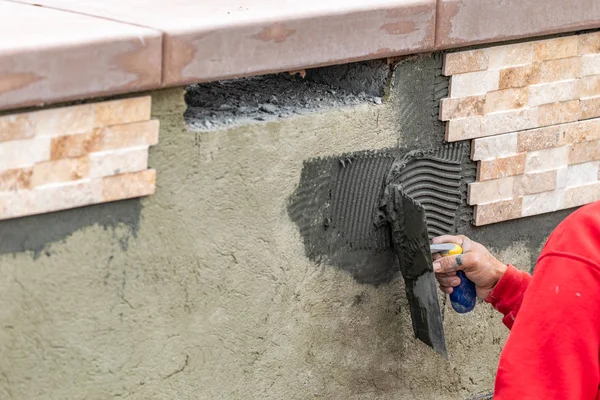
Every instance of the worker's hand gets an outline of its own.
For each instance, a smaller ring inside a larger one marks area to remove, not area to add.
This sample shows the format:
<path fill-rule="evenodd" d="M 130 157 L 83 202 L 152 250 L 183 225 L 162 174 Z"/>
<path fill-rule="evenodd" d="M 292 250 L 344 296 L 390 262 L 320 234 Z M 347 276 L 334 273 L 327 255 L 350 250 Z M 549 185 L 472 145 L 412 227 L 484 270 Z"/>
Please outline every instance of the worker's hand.
<path fill-rule="evenodd" d="M 449 256 L 443 257 L 439 254 L 433 254 L 433 265 L 435 274 L 442 291 L 447 294 L 451 294 L 454 288 L 460 284 L 460 278 L 455 274 L 459 270 L 463 270 L 468 278 L 475 284 L 478 298 L 485 299 L 489 295 L 508 267 L 498 260 L 482 245 L 471 240 L 463 235 L 456 236 L 444 235 L 433 239 L 431 243 L 436 244 L 451 243 L 460 245 L 463 250 L 463 254 L 454 256 Z"/>

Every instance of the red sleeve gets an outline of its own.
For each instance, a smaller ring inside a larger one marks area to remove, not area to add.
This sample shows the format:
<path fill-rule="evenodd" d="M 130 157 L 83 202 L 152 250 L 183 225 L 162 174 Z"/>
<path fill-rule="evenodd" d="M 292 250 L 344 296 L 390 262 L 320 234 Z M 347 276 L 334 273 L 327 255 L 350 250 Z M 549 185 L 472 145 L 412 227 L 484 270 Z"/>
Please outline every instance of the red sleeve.
<path fill-rule="evenodd" d="M 532 399 L 591 400 L 597 398 L 599 385 L 600 315 L 600 224 L 600 202 L 576 211 L 557 227 L 549 239 L 541 255 L 528 288 L 524 295 L 520 309 L 500 358 L 500 362 L 496 379 L 495 400 Z"/>
<path fill-rule="evenodd" d="M 485 300 L 486 302 L 491 303 L 493 307 L 504 315 L 503 322 L 510 330 L 511 329 L 521 305 L 524 294 L 529 284 L 531 277 L 527 272 L 521 271 L 509 264 L 506 271 L 493 290 Z"/>

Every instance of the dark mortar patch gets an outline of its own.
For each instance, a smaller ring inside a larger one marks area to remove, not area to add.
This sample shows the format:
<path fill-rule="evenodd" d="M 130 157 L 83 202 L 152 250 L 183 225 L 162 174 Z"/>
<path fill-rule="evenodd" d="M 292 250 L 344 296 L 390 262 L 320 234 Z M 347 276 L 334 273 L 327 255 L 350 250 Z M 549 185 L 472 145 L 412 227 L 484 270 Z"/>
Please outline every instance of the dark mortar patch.
<path fill-rule="evenodd" d="M 140 224 L 140 215 L 142 207 L 140 199 L 132 199 L 55 212 L 33 216 L 0 221 L 0 254 L 11 254 L 26 251 L 31 251 L 36 259 L 43 254 L 50 256 L 49 246 L 53 243 L 63 241 L 80 229 L 95 225 L 101 226 L 106 230 L 112 230 L 122 250 L 127 250 L 130 237 L 136 237 Z M 117 235 L 115 230 L 119 226 L 127 226 L 127 232 L 123 235 Z"/>
<path fill-rule="evenodd" d="M 391 73 L 391 67 L 384 61 L 377 60 L 329 67 L 325 67 L 306 70 L 305 77 L 284 73 L 190 85 L 187 89 L 185 97 L 188 107 L 184 116 L 189 127 L 194 130 L 207 130 L 246 124 L 258 121 L 267 121 L 339 107 L 356 105 L 367 102 L 381 104 Z"/>

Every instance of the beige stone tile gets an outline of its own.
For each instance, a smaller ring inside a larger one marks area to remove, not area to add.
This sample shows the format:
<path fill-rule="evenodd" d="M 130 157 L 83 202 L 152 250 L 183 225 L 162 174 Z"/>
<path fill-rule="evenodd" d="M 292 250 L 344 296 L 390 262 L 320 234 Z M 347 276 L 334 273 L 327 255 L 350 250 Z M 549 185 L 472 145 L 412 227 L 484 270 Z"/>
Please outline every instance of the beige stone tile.
<path fill-rule="evenodd" d="M 499 158 L 515 155 L 518 153 L 517 148 L 517 143 L 518 133 L 508 133 L 506 134 L 498 135 L 475 139 L 472 142 L 471 159 L 475 161 Z"/>
<path fill-rule="evenodd" d="M 592 120 L 580 121 L 564 125 L 564 131 L 562 141 L 563 144 L 567 144 L 574 143 L 591 141 L 596 140 L 600 140 L 600 119 L 590 119 Z"/>
<path fill-rule="evenodd" d="M 157 144 L 159 131 L 159 120 L 150 120 L 152 121 L 141 122 L 123 125 L 116 125 L 105 128 L 100 128 L 94 131 L 94 138 L 89 151 L 96 152 L 114 149 L 127 148 L 142 146 L 151 146 Z"/>
<path fill-rule="evenodd" d="M 580 113 L 579 104 L 579 100 L 574 100 L 572 101 L 549 104 L 539 106 L 539 114 L 538 125 L 540 127 L 577 121 Z"/>
<path fill-rule="evenodd" d="M 498 68 L 503 68 L 531 64 L 533 61 L 533 42 L 526 42 L 522 43 L 518 43 L 493 47 L 489 48 L 489 69 Z"/>
<path fill-rule="evenodd" d="M 513 196 L 515 198 L 526 195 L 544 192 L 556 189 L 557 185 L 557 170 L 552 170 L 536 173 L 528 173 L 514 177 Z"/>
<path fill-rule="evenodd" d="M 86 180 L 49 185 L 32 190 L 27 190 L 12 192 L 0 193 L 0 219 L 5 219 L 51 212 L 79 207 L 98 203 L 102 201 L 101 192 L 101 180 L 92 181 Z"/>
<path fill-rule="evenodd" d="M 540 64 L 532 64 L 523 66 L 507 68 L 500 70 L 499 85 L 499 89 L 504 89 L 521 87 L 525 87 L 530 85 L 539 83 L 540 79 Z"/>
<path fill-rule="evenodd" d="M 575 79 L 581 76 L 581 72 L 582 62 L 580 57 L 571 57 L 573 58 L 568 58 L 544 61 L 540 63 L 539 81 L 538 83 L 550 82 L 564 80 Z"/>
<path fill-rule="evenodd" d="M 581 69 L 581 76 L 587 76 L 596 75 L 600 74 L 600 54 L 590 54 L 581 57 L 582 66 Z"/>
<path fill-rule="evenodd" d="M 485 117 L 470 117 L 472 118 L 455 119 L 451 120 L 446 123 L 446 135 L 445 137 L 446 141 L 451 142 L 464 140 L 486 136 L 485 125 L 486 120 Z"/>
<path fill-rule="evenodd" d="M 586 76 L 588 77 L 583 77 L 579 79 L 579 94 L 580 98 L 584 98 L 591 97 L 600 96 L 600 76 Z"/>
<path fill-rule="evenodd" d="M 562 81 L 532 85 L 528 87 L 529 94 L 528 97 L 528 104 L 531 108 L 540 105 L 579 99 L 579 84 L 577 79 L 572 79 L 570 80 Z"/>
<path fill-rule="evenodd" d="M 522 215 L 523 217 L 551 212 L 559 210 L 563 208 L 564 190 L 554 190 L 546 192 L 523 196 L 522 211 Z"/>
<path fill-rule="evenodd" d="M 562 146 L 560 147 L 527 152 L 526 154 L 525 171 L 527 173 L 539 172 L 551 170 L 555 170 L 562 167 L 566 167 L 568 164 L 569 150 L 569 146 Z"/>
<path fill-rule="evenodd" d="M 521 217 L 522 202 L 522 198 L 519 198 L 510 200 L 484 204 L 476 205 L 474 211 L 475 220 L 474 225 L 479 226 L 515 219 Z"/>
<path fill-rule="evenodd" d="M 34 126 L 31 117 L 29 113 L 17 114 L 0 116 L 0 142 L 14 140 L 19 140 L 31 138 L 35 135 Z"/>
<path fill-rule="evenodd" d="M 49 160 L 50 154 L 50 138 L 32 138 L 34 139 L 17 140 L 0 143 L 0 171 L 11 169 L 16 169 L 24 167 L 31 166 L 36 163 Z"/>
<path fill-rule="evenodd" d="M 505 89 L 486 93 L 485 112 L 487 114 L 500 111 L 512 110 L 521 108 L 528 103 L 528 90 L 525 88 L 513 88 L 509 89 Z"/>
<path fill-rule="evenodd" d="M 486 122 L 485 129 L 488 136 L 509 132 L 513 132 L 537 127 L 539 119 L 537 108 L 525 108 L 517 110 L 491 113 L 486 116 Z"/>
<path fill-rule="evenodd" d="M 118 93 L 133 92 L 160 87 L 161 83 L 162 49 L 162 31 L 118 22 L 118 18 L 112 20 L 43 7 L 34 7 L 14 2 L 0 1 L 0 60 L 0 109 L 13 109 L 32 105 L 36 106 L 58 102 L 110 95 Z"/>
<path fill-rule="evenodd" d="M 579 164 L 571 165 L 567 167 L 561 168 L 557 171 L 556 187 L 560 189 L 574 187 L 596 182 L 598 177 L 598 170 L 600 166 L 600 161 L 595 161 Z"/>
<path fill-rule="evenodd" d="M 49 136 L 54 137 L 89 132 L 94 126 L 94 104 L 86 104 L 82 105 L 54 108 L 38 111 L 31 114 L 35 124 L 35 132 L 36 136 Z"/>
<path fill-rule="evenodd" d="M 34 187 L 61 182 L 65 182 L 79 180 L 89 177 L 89 160 L 87 156 L 76 158 L 67 158 L 58 160 L 39 163 L 33 167 L 33 174 L 31 179 L 32 187 Z"/>
<path fill-rule="evenodd" d="M 561 59 L 578 56 L 579 39 L 577 35 L 549 39 L 534 42 L 534 61 L 542 61 L 552 59 Z"/>
<path fill-rule="evenodd" d="M 90 162 L 90 177 L 94 178 L 140 171 L 148 169 L 148 146 L 143 147 L 113 150 L 89 154 Z"/>
<path fill-rule="evenodd" d="M 575 1 L 555 0 L 548 0 L 544 2 L 537 0 L 503 1 L 497 0 L 477 0 L 473 1 L 457 0 L 440 0 L 438 6 L 438 21 L 436 33 L 436 44 L 441 48 L 455 47 L 472 43 L 487 43 L 504 41 L 519 38 L 530 38 L 534 36 L 552 33 L 573 31 L 596 28 L 600 21 L 600 11 L 597 6 L 596 0 L 579 0 Z"/>
<path fill-rule="evenodd" d="M 456 98 L 474 96 L 484 94 L 488 92 L 498 90 L 499 86 L 499 70 L 487 70 L 485 71 L 473 72 L 455 75 L 450 78 L 450 97 Z"/>
<path fill-rule="evenodd" d="M 491 160 L 483 160 L 478 162 L 477 181 L 484 181 L 493 179 L 497 179 L 509 176 L 519 175 L 525 173 L 525 164 L 527 155 L 525 152 L 517 155 L 502 158 L 498 158 Z"/>
<path fill-rule="evenodd" d="M 488 68 L 489 49 L 483 49 L 471 50 L 445 54 L 443 66 L 443 75 L 448 76 L 452 75 L 485 70 Z"/>
<path fill-rule="evenodd" d="M 568 161 L 569 164 L 577 164 L 600 160 L 600 139 L 595 141 L 591 141 L 585 142 L 575 143 L 570 146 L 570 149 Z"/>
<path fill-rule="evenodd" d="M 581 55 L 600 53 L 600 32 L 591 32 L 593 33 L 583 34 L 578 36 L 579 40 L 578 54 Z"/>
<path fill-rule="evenodd" d="M 600 200 L 600 182 L 594 183 L 577 187 L 571 188 L 565 190 L 564 201 L 563 208 L 569 208 L 576 207 L 591 203 Z"/>
<path fill-rule="evenodd" d="M 55 137 L 51 138 L 51 147 L 50 160 L 57 160 L 67 158 L 77 158 L 88 154 L 95 148 L 98 138 L 94 131 L 84 133 Z"/>
<path fill-rule="evenodd" d="M 484 94 L 479 96 L 475 96 L 463 98 L 445 98 L 440 101 L 440 120 L 445 121 L 452 119 L 480 116 L 484 114 L 484 109 L 486 98 Z"/>
<path fill-rule="evenodd" d="M 473 182 L 468 185 L 468 204 L 471 205 L 490 203 L 512 199 L 513 195 L 513 191 L 514 177 L 509 177 L 481 182 Z"/>
<path fill-rule="evenodd" d="M 541 128 L 522 131 L 517 133 L 517 141 L 516 152 L 525 152 L 544 149 L 557 147 L 562 143 L 561 139 L 565 126 L 557 125 Z"/>
<path fill-rule="evenodd" d="M 8 170 L 0 172 L 0 192 L 9 191 L 26 190 L 31 188 L 31 178 L 33 170 L 30 166 L 25 168 Z"/>
<path fill-rule="evenodd" d="M 600 117 L 600 96 L 593 97 L 582 99 L 580 99 L 580 114 L 579 119 L 583 120 Z"/>
<path fill-rule="evenodd" d="M 95 104 L 95 120 L 94 127 L 101 127 L 147 121 L 151 119 L 151 96 L 143 96 L 118 100 L 108 101 Z"/>
<path fill-rule="evenodd" d="M 156 172 L 152 169 L 143 171 L 132 173 L 109 176 L 102 179 L 102 191 L 103 201 L 107 202 L 150 195 L 154 193 L 155 189 Z"/>

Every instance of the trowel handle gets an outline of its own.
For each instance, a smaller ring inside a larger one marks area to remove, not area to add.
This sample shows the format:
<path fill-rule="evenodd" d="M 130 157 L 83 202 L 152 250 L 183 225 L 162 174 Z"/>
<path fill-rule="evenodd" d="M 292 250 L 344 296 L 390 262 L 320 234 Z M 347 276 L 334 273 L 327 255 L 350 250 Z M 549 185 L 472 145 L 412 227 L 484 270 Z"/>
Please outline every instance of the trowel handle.
<path fill-rule="evenodd" d="M 450 296 L 451 303 L 454 310 L 459 313 L 467 313 L 473 310 L 476 303 L 476 289 L 474 283 L 468 279 L 463 271 L 457 271 L 457 275 L 460 279 L 460 283 L 459 286 L 453 288 L 453 292 Z M 456 244 L 448 245 L 438 245 L 440 249 L 439 253 L 443 256 L 457 255 L 462 254 L 462 248 Z M 436 250 L 433 246 L 437 246 L 432 244 L 432 251 Z"/>

